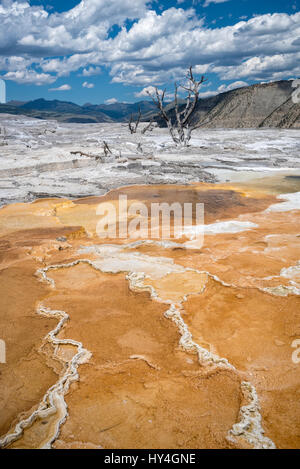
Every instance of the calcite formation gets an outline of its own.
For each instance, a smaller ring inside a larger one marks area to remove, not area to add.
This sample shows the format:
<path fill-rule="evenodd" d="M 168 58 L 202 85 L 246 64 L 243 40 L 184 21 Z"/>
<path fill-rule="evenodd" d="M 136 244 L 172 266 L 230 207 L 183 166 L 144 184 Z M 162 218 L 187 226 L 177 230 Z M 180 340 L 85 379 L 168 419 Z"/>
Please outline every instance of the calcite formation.
<path fill-rule="evenodd" d="M 299 196 L 286 194 L 279 199 L 269 193 L 238 186 L 202 183 L 183 186 L 130 186 L 112 191 L 103 196 L 72 200 L 52 198 L 4 206 L 0 211 L 1 339 L 5 340 L 7 359 L 1 365 L 0 447 L 7 448 L 296 448 L 300 446 L 299 364 L 292 358 L 294 341 L 300 339 L 299 276 L 300 240 Z M 197 228 L 191 226 L 180 239 L 102 239 L 97 236 L 97 206 L 102 202 L 117 203 L 120 194 L 125 194 L 131 202 L 142 202 L 148 206 L 153 202 L 202 202 L 205 206 L 205 234 L 203 247 L 197 248 L 190 243 Z"/>

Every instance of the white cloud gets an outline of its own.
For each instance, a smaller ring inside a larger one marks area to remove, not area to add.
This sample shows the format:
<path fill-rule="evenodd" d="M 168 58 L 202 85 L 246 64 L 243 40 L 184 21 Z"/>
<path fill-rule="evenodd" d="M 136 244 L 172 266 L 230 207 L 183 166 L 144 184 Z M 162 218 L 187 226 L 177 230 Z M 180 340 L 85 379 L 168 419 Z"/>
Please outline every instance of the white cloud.
<path fill-rule="evenodd" d="M 218 87 L 218 92 L 221 93 L 233 90 L 239 88 L 243 87 L 248 86 L 248 83 L 243 81 L 237 81 L 227 85 L 223 84 Z"/>
<path fill-rule="evenodd" d="M 199 96 L 201 99 L 210 97 L 214 96 L 218 94 L 218 91 L 205 91 L 207 92 L 203 92 L 199 93 Z"/>
<path fill-rule="evenodd" d="M 155 97 L 156 93 L 156 87 L 150 85 L 150 86 L 144 88 L 139 92 L 135 92 L 134 95 L 139 98 L 145 97 L 149 98 L 149 95 Z M 165 96 L 164 97 L 165 101 L 169 101 L 174 99 L 174 94 L 165 92 Z M 162 95 L 163 91 L 162 89 L 157 88 L 160 95 Z"/>
<path fill-rule="evenodd" d="M 97 75 L 101 73 L 101 68 L 99 67 L 93 67 L 91 66 L 87 68 L 84 68 L 82 72 L 82 76 L 88 76 Z"/>
<path fill-rule="evenodd" d="M 149 97 L 149 93 L 151 95 L 155 95 L 156 91 L 156 88 L 153 86 L 149 86 L 144 88 L 139 92 L 136 92 L 135 95 L 137 97 Z M 160 94 L 163 92 L 162 90 L 158 90 Z"/>
<path fill-rule="evenodd" d="M 82 83 L 82 87 L 89 88 L 89 89 L 94 88 L 94 84 L 93 83 L 89 83 L 85 81 L 85 82 Z"/>
<path fill-rule="evenodd" d="M 221 67 L 216 67 L 215 70 L 221 75 L 222 79 L 228 80 L 232 79 L 245 77 L 257 80 L 264 79 L 268 81 L 273 80 L 278 80 L 292 76 L 300 75 L 300 52 L 293 54 L 277 54 L 270 57 L 266 56 L 258 57 L 254 57 L 243 62 L 239 65 L 235 66 Z"/>
<path fill-rule="evenodd" d="M 34 84 L 38 86 L 49 84 L 53 83 L 56 79 L 56 78 L 48 74 L 43 73 L 39 73 L 34 70 L 28 69 L 24 69 L 26 70 L 10 71 L 0 77 L 7 80 L 11 80 L 21 84 Z"/>
<path fill-rule="evenodd" d="M 122 0 L 122 3 L 118 0 L 83 0 L 71 10 L 61 13 L 55 13 L 49 14 L 42 5 L 32 6 L 26 1 L 5 0 L 0 6 L 0 23 L 5 26 L 0 34 L 0 47 L 12 48 L 16 51 L 23 52 L 27 51 L 43 57 L 49 55 L 58 55 L 81 51 L 86 51 L 97 48 L 100 40 L 106 39 L 108 29 L 115 24 L 123 25 L 126 19 L 132 19 L 139 18 L 145 13 L 147 0 Z"/>
<path fill-rule="evenodd" d="M 151 9 L 151 3 L 146 0 L 83 0 L 71 10 L 61 13 L 49 13 L 42 5 L 34 6 L 24 0 L 20 1 L 4 0 L 0 5 L 0 51 L 0 71 L 7 74 L 6 78 L 21 83 L 45 84 L 54 82 L 58 77 L 82 70 L 81 75 L 86 77 L 100 73 L 102 67 L 108 67 L 113 82 L 146 87 L 151 85 L 160 86 L 182 78 L 187 67 L 192 63 L 197 74 L 215 73 L 225 80 L 270 80 L 299 75 L 300 13 L 290 15 L 282 13 L 260 15 L 224 28 L 208 28 L 196 15 L 194 9 L 169 8 L 159 14 Z M 108 32 L 113 25 L 117 25 L 122 29 L 114 38 L 110 38 Z M 135 21 L 130 28 L 125 23 L 127 18 Z M 206 0 L 206 4 L 222 2 L 220 0 Z"/>
<path fill-rule="evenodd" d="M 105 101 L 104 103 L 108 105 L 117 103 L 119 101 L 115 98 L 110 98 L 106 100 Z"/>
<path fill-rule="evenodd" d="M 197 67 L 204 67 L 205 73 L 210 72 L 220 73 L 222 77 L 225 70 L 232 69 L 232 75 L 223 79 L 236 79 L 244 77 L 238 73 L 238 66 L 250 58 L 260 59 L 264 56 L 270 58 L 278 56 L 278 52 L 288 54 L 290 58 L 290 64 L 284 72 L 289 75 L 289 66 L 293 70 L 297 63 L 297 52 L 299 48 L 296 42 L 300 34 L 300 13 L 293 15 L 282 14 L 264 15 L 240 22 L 234 25 L 216 29 L 204 29 L 201 25 L 187 18 L 188 14 L 182 10 L 180 15 L 176 17 L 177 23 L 172 33 L 168 33 L 156 38 L 156 31 L 152 36 L 150 32 L 154 29 L 153 22 L 157 15 L 153 14 L 144 18 L 142 24 L 146 32 L 145 37 L 139 40 L 139 22 L 128 32 L 123 31 L 114 40 L 115 45 L 112 56 L 115 63 L 112 67 L 111 72 L 114 81 L 129 84 L 148 85 L 153 84 L 158 85 L 178 77 L 189 64 L 193 64 Z M 266 75 L 272 75 L 275 70 L 265 70 Z M 169 10 L 169 31 L 172 22 Z M 148 47 L 147 42 L 151 43 Z"/>
<path fill-rule="evenodd" d="M 85 54 L 74 54 L 68 57 L 64 57 L 61 59 L 58 58 L 42 60 L 41 63 L 41 67 L 43 71 L 51 73 L 55 73 L 59 76 L 68 76 L 72 71 L 76 71 L 80 68 L 86 66 L 89 62 L 93 61 L 96 57 L 95 53 L 89 53 Z"/>
<path fill-rule="evenodd" d="M 217 90 L 210 91 L 206 91 L 199 94 L 199 97 L 202 98 L 206 98 L 217 95 L 217 94 L 222 93 L 233 90 L 239 88 L 247 86 L 249 86 L 250 85 L 246 82 L 242 81 L 237 81 L 230 84 L 226 85 L 225 84 L 221 85 L 217 88 Z"/>
<path fill-rule="evenodd" d="M 216 4 L 220 3 L 224 3 L 230 0 L 205 0 L 205 2 L 203 6 L 206 7 L 210 5 L 212 3 Z"/>
<path fill-rule="evenodd" d="M 52 88 L 48 90 L 50 91 L 66 91 L 71 90 L 71 86 L 67 84 L 64 84 L 56 88 Z"/>
<path fill-rule="evenodd" d="M 25 70 L 30 67 L 32 63 L 32 59 L 12 55 L 8 57 L 0 55 L 0 70 L 12 71 L 21 70 Z"/>
<path fill-rule="evenodd" d="M 193 68 L 193 72 L 197 74 L 203 75 L 208 72 L 208 71 L 212 64 L 203 64 L 201 65 L 195 65 Z"/>

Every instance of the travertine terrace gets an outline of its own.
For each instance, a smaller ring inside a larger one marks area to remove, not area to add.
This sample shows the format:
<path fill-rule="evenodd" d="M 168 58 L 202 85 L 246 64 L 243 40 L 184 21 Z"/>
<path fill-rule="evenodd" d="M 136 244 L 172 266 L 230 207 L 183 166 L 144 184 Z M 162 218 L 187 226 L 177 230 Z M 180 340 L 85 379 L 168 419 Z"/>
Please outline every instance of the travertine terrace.
<path fill-rule="evenodd" d="M 127 185 L 98 196 L 95 190 L 89 197 L 47 197 L 30 202 L 22 201 L 21 193 L 10 193 L 11 200 L 21 198 L 18 202 L 5 205 L 0 210 L 1 339 L 6 341 L 7 360 L 0 367 L 0 445 L 4 448 L 295 448 L 300 446 L 299 363 L 292 359 L 294 341 L 300 338 L 300 252 L 299 181 L 289 162 L 275 177 L 249 180 L 249 171 L 238 181 L 237 165 L 224 171 L 219 165 L 215 172 L 210 158 L 210 168 L 198 167 L 212 178 L 227 179 L 230 172 L 231 182 L 216 183 L 193 180 L 173 181 L 178 184 Z M 98 203 L 106 201 L 116 204 L 120 194 L 126 194 L 129 201 L 156 202 L 204 202 L 206 233 L 202 249 L 191 248 L 192 229 L 178 240 L 140 239 L 100 239 L 96 233 Z M 152 161 L 175 159 L 167 152 Z M 195 159 L 195 146 L 183 161 Z M 56 190 L 52 182 L 51 196 Z M 287 146 L 280 152 L 288 154 Z"/>

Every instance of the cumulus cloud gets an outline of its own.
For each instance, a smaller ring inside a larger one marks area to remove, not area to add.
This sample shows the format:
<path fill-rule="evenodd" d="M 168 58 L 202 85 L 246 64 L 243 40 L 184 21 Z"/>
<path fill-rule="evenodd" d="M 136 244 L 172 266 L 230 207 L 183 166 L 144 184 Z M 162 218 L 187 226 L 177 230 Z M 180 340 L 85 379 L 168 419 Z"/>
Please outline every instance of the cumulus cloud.
<path fill-rule="evenodd" d="M 67 84 L 64 84 L 56 88 L 52 88 L 48 90 L 50 91 L 66 91 L 71 90 L 71 86 Z"/>
<path fill-rule="evenodd" d="M 95 67 L 89 66 L 91 67 L 84 68 L 82 72 L 82 76 L 88 77 L 87 76 L 97 75 L 101 73 L 101 68 L 99 67 Z"/>
<path fill-rule="evenodd" d="M 82 83 L 82 87 L 92 89 L 90 88 L 94 88 L 94 84 L 92 83 L 86 82 L 86 81 Z"/>
<path fill-rule="evenodd" d="M 156 87 L 150 85 L 144 88 L 139 92 L 135 92 L 135 97 L 141 98 L 144 97 L 155 96 L 156 94 Z M 164 98 L 166 101 L 174 99 L 174 95 L 171 93 L 169 93 L 165 92 Z M 164 90 L 157 88 L 159 94 L 162 95 L 162 94 Z"/>
<path fill-rule="evenodd" d="M 68 12 L 49 14 L 42 5 L 32 6 L 25 1 L 4 0 L 0 6 L 0 23 L 4 26 L 0 35 L 0 50 L 22 52 L 28 52 L 36 56 L 64 55 L 80 51 L 87 51 L 98 47 L 99 41 L 106 39 L 108 29 L 115 24 L 123 25 L 126 20 L 139 18 L 145 13 L 147 0 L 122 0 L 122 3 L 118 0 L 83 0 Z"/>
<path fill-rule="evenodd" d="M 267 81 L 279 79 L 300 75 L 300 52 L 293 54 L 276 54 L 272 56 L 268 56 L 254 57 L 244 61 L 240 64 L 235 66 L 221 67 L 216 67 L 214 71 L 218 72 L 223 79 L 227 80 L 245 77 L 259 80 L 260 79 L 266 79 Z"/>
<path fill-rule="evenodd" d="M 104 103 L 108 105 L 117 103 L 119 101 L 115 98 L 110 98 L 106 100 L 105 101 Z"/>
<path fill-rule="evenodd" d="M 90 62 L 97 59 L 95 53 L 89 53 L 85 54 L 74 54 L 68 57 L 50 59 L 42 60 L 40 64 L 43 71 L 51 73 L 55 73 L 59 76 L 68 76 L 71 72 L 76 71 L 82 67 L 86 66 Z"/>
<path fill-rule="evenodd" d="M 28 69 L 23 70 L 10 71 L 5 74 L 1 76 L 1 78 L 14 81 L 21 84 L 34 84 L 38 86 L 49 84 L 53 83 L 56 79 L 56 78 L 48 74 L 43 73 L 39 73 L 34 70 Z"/>
<path fill-rule="evenodd" d="M 225 84 L 220 85 L 216 90 L 210 90 L 203 92 L 199 93 L 200 98 L 206 98 L 217 95 L 217 94 L 226 92 L 239 88 L 247 86 L 249 86 L 250 85 L 246 82 L 242 81 L 236 81 L 227 85 Z"/>
<path fill-rule="evenodd" d="M 248 86 L 248 83 L 243 81 L 237 81 L 227 85 L 223 84 L 218 87 L 218 92 L 221 93 L 233 90 L 234 89 L 243 87 Z"/>
<path fill-rule="evenodd" d="M 137 97 L 148 97 L 150 93 L 150 95 L 155 95 L 156 91 L 156 88 L 154 86 L 150 86 L 143 88 L 140 92 L 136 92 L 135 95 Z M 158 90 L 161 95 L 163 91 L 164 90 Z"/>
<path fill-rule="evenodd" d="M 187 12 L 182 11 L 177 18 L 177 25 L 172 34 L 163 35 L 157 38 L 153 34 L 153 40 L 150 40 L 155 15 L 148 16 L 143 19 L 143 29 L 147 30 L 146 39 L 141 40 L 139 48 L 138 22 L 130 32 L 123 31 L 114 41 L 116 45 L 115 60 L 111 70 L 113 81 L 129 84 L 135 83 L 141 85 L 154 84 L 158 85 L 175 78 L 177 74 L 181 74 L 188 64 L 194 64 L 207 72 L 213 72 L 224 75 L 226 70 L 231 70 L 231 75 L 223 79 L 234 79 L 241 78 L 248 75 L 239 75 L 239 67 L 250 58 L 256 60 L 262 60 L 264 56 L 269 60 L 275 58 L 275 63 L 280 55 L 287 54 L 289 61 L 284 72 L 289 75 L 291 66 L 293 74 L 297 63 L 297 53 L 300 49 L 295 43 L 300 33 L 300 13 L 293 15 L 282 14 L 264 15 L 236 23 L 235 25 L 216 29 L 205 29 L 199 24 L 187 18 Z M 264 72 L 267 78 L 275 72 L 266 68 Z M 251 79 L 260 79 L 262 75 L 253 73 Z M 145 26 L 149 21 L 149 29 Z M 152 44 L 147 46 L 147 40 Z"/>
<path fill-rule="evenodd" d="M 202 6 L 206 7 L 210 5 L 212 3 L 216 4 L 220 3 L 224 3 L 230 0 L 205 0 L 204 5 Z"/>
<path fill-rule="evenodd" d="M 85 77 L 101 73 L 102 67 L 108 67 L 113 82 L 146 87 L 151 85 L 162 86 L 166 83 L 182 79 L 188 65 L 193 64 L 195 72 L 200 74 L 215 73 L 223 80 L 268 80 L 299 76 L 300 30 L 300 13 L 291 14 L 279 13 L 260 15 L 224 28 L 208 28 L 192 9 L 184 10 L 179 6 L 166 9 L 160 13 L 151 10 L 151 3 L 146 0 L 82 0 L 77 6 L 63 13 L 49 12 L 41 5 L 35 6 L 25 1 L 3 0 L 0 5 L 0 69 L 4 78 L 23 83 L 46 84 L 53 83 L 58 77 L 67 76 L 74 71 Z M 121 29 L 113 38 L 109 37 L 109 30 L 115 24 Z M 219 3 L 226 0 L 206 0 L 204 4 Z"/>
<path fill-rule="evenodd" d="M 214 96 L 218 94 L 218 91 L 214 90 L 215 91 L 210 91 L 210 90 L 205 92 L 201 92 L 200 91 L 199 96 L 201 99 L 206 98 L 208 98 Z"/>

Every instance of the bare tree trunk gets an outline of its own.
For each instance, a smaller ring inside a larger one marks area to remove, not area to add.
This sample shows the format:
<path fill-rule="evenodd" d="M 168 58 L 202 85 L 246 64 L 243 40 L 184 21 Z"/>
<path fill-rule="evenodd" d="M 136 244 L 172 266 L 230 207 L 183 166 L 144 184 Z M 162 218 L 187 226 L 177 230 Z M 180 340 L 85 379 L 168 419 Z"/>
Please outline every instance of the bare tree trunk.
<path fill-rule="evenodd" d="M 141 109 L 139 108 L 138 116 L 136 122 L 133 121 L 133 114 L 131 114 L 130 119 L 128 125 L 131 134 L 132 134 L 136 133 L 141 119 Z"/>
<path fill-rule="evenodd" d="M 155 90 L 155 96 L 154 96 L 148 92 L 148 94 L 159 109 L 159 113 L 161 117 L 165 122 L 169 130 L 171 136 L 175 144 L 179 146 L 187 146 L 191 138 L 192 131 L 196 128 L 196 124 L 192 124 L 192 117 L 195 111 L 199 98 L 199 90 L 201 85 L 205 80 L 203 75 L 198 82 L 194 77 L 192 67 L 190 67 L 187 74 L 188 86 L 179 85 L 180 87 L 188 92 L 186 99 L 186 104 L 182 111 L 179 109 L 178 100 L 178 87 L 176 83 L 175 84 L 174 96 L 175 112 L 175 122 L 173 122 L 164 109 L 164 100 L 166 89 L 160 94 L 157 87 Z"/>
<path fill-rule="evenodd" d="M 143 128 L 141 132 L 143 134 L 144 134 L 148 131 L 152 131 L 154 126 L 153 123 L 152 119 L 151 119 L 148 125 Z"/>
<path fill-rule="evenodd" d="M 5 145 L 6 143 L 6 130 L 4 126 L 1 128 L 0 126 L 0 136 L 2 139 L 1 145 Z"/>
<path fill-rule="evenodd" d="M 139 107 L 138 117 L 137 115 L 137 119 L 134 123 L 133 116 L 133 114 L 131 114 L 130 119 L 128 123 L 128 127 L 131 134 L 133 134 L 137 133 L 138 127 L 140 123 L 142 115 L 141 113 L 141 109 Z M 141 134 L 145 134 L 148 131 L 152 131 L 153 129 L 153 122 L 151 119 L 148 125 L 147 125 L 141 130 Z"/>
<path fill-rule="evenodd" d="M 105 156 L 108 156 L 109 154 L 113 154 L 112 153 L 108 145 L 104 140 L 103 143 L 103 149 Z"/>

